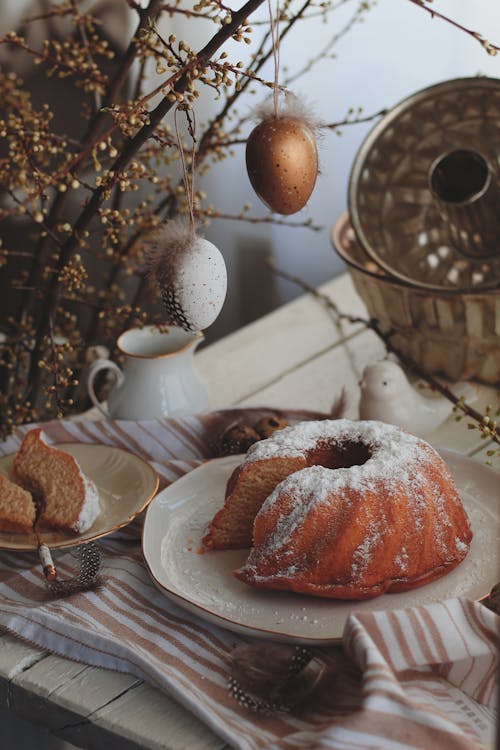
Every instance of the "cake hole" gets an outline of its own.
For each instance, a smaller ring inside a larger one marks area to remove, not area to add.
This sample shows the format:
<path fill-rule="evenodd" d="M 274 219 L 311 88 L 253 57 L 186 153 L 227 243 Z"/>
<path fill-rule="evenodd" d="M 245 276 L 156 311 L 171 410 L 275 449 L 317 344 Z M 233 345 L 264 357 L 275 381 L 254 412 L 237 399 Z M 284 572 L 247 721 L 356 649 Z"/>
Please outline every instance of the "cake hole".
<path fill-rule="evenodd" d="M 320 465 L 328 469 L 347 468 L 358 465 L 362 465 L 368 461 L 372 454 L 368 446 L 360 442 L 346 441 L 342 444 L 330 445 L 327 442 L 318 444 L 314 449 L 308 452 L 307 457 L 308 464 L 313 465 Z"/>

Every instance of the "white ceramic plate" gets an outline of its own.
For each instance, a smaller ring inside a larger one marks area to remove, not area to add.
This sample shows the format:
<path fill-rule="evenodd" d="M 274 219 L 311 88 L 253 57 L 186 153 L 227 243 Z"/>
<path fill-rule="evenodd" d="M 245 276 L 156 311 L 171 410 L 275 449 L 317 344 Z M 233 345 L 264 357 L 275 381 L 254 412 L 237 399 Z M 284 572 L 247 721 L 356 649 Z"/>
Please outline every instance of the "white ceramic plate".
<path fill-rule="evenodd" d="M 334 642 L 341 638 L 346 619 L 351 611 L 367 611 L 398 608 L 427 603 L 457 596 L 477 599 L 487 594 L 498 579 L 500 567 L 500 508 L 498 502 L 499 473 L 466 457 L 443 451 L 443 455 L 454 476 L 475 535 L 469 553 L 463 562 L 446 576 L 413 591 L 384 595 L 368 601 L 352 602 L 323 599 L 284 592 L 255 589 L 235 579 L 231 572 L 242 564 L 247 555 L 247 550 L 203 551 L 201 541 L 206 526 L 223 502 L 225 487 L 229 475 L 242 458 L 238 456 L 216 459 L 194 470 L 161 492 L 148 507 L 143 533 L 143 552 L 151 576 L 160 589 L 179 605 L 205 619 L 234 631 L 250 635 L 311 644 L 324 644 Z"/>
<path fill-rule="evenodd" d="M 69 444 L 58 444 L 57 447 L 73 455 L 79 463 L 84 473 L 94 481 L 98 489 L 101 512 L 92 526 L 85 533 L 77 534 L 56 530 L 43 530 L 43 540 L 53 549 L 74 546 L 107 535 L 131 522 L 150 502 L 157 490 L 159 481 L 158 476 L 154 470 L 148 463 L 131 453 L 115 447 L 103 445 L 73 443 Z M 0 532 L 0 549 L 8 550 L 29 550 L 37 548 L 37 541 L 34 534 L 25 534 Z M 14 454 L 0 458 L 0 472 L 9 477 Z"/>

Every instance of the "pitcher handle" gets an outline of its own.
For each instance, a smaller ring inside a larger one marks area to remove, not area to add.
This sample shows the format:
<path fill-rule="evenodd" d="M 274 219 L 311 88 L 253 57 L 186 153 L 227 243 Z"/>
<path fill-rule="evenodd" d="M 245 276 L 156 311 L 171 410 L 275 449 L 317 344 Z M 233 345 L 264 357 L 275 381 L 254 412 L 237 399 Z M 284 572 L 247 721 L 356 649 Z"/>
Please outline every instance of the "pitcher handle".
<path fill-rule="evenodd" d="M 90 364 L 87 379 L 87 389 L 91 400 L 94 405 L 106 418 L 110 417 L 109 413 L 105 410 L 95 394 L 94 385 L 94 381 L 97 374 L 101 371 L 107 369 L 112 370 L 115 375 L 115 385 L 122 385 L 125 376 L 118 365 L 112 361 L 107 359 L 97 359 Z"/>

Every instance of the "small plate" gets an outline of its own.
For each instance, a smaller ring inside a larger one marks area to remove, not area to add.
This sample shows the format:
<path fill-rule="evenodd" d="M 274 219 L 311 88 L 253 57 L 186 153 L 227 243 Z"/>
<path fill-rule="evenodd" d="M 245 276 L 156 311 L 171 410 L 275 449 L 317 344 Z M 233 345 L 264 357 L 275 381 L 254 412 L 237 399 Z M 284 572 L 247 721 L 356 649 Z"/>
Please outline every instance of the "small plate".
<path fill-rule="evenodd" d="M 43 530 L 43 540 L 53 549 L 73 546 L 105 536 L 130 523 L 149 503 L 157 491 L 159 480 L 157 474 L 149 464 L 140 458 L 119 448 L 105 445 L 70 443 L 56 446 L 74 456 L 79 463 L 83 472 L 94 481 L 98 489 L 101 512 L 92 526 L 86 532 L 77 535 L 72 533 L 58 530 Z M 28 550 L 37 549 L 37 541 L 34 534 L 25 534 L 0 532 L 0 550 Z M 0 458 L 0 473 L 9 477 L 14 454 Z"/>
<path fill-rule="evenodd" d="M 143 553 L 151 576 L 159 588 L 180 606 L 206 620 L 239 633 L 304 644 L 325 644 L 337 642 L 341 637 L 347 617 L 352 612 L 394 609 L 433 602 L 456 596 L 477 599 L 487 594 L 498 579 L 500 546 L 498 542 L 500 511 L 497 501 L 499 473 L 460 454 L 441 451 L 454 476 L 473 529 L 474 537 L 468 555 L 460 565 L 441 579 L 411 591 L 384 595 L 368 601 L 354 602 L 318 598 L 280 591 L 260 590 L 239 582 L 231 572 L 241 565 L 248 554 L 248 550 L 204 551 L 201 542 L 206 526 L 223 502 L 226 483 L 233 469 L 242 460 L 242 456 L 232 456 L 210 461 L 181 478 L 160 493 L 148 507 L 143 533 Z"/>

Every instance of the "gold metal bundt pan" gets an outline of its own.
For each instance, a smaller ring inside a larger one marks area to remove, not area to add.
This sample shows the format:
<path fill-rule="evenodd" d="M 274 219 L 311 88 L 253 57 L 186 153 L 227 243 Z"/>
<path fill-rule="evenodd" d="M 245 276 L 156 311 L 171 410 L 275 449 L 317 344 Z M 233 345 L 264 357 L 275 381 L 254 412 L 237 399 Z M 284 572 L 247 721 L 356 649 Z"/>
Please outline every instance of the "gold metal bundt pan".
<path fill-rule="evenodd" d="M 485 289 L 500 288 L 500 237 L 498 254 L 486 259 L 472 259 L 461 254 L 450 243 L 447 225 L 440 215 L 429 188 L 429 170 L 438 157 L 454 149 L 477 149 L 488 161 L 498 182 L 500 175 L 500 79 L 476 77 L 451 80 L 420 91 L 399 103 L 372 129 L 359 150 L 351 172 L 348 197 L 350 218 L 358 241 L 374 262 L 394 277 L 411 285 L 430 290 L 479 291 Z"/>

